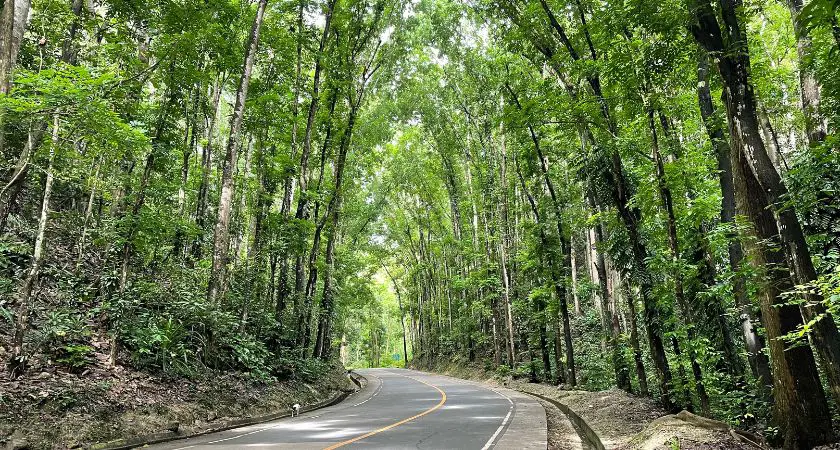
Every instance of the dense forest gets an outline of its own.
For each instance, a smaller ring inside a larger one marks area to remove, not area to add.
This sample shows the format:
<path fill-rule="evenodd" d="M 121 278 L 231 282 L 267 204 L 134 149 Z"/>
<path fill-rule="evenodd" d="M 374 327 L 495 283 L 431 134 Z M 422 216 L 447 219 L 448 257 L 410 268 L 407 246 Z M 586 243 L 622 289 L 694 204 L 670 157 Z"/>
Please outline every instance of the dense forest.
<path fill-rule="evenodd" d="M 492 372 L 591 390 L 614 388 L 657 399 L 667 410 L 687 409 L 761 432 L 784 448 L 806 448 L 833 441 L 840 422 L 840 179 L 840 3 L 836 0 L 158 0 L 4 0 L 0 22 L 0 346 L 4 380 L 32 378 L 45 365 L 81 374 L 91 364 L 131 367 L 180 377 L 229 370 L 267 381 L 321 371 L 330 359 L 363 366 L 471 364 Z"/>

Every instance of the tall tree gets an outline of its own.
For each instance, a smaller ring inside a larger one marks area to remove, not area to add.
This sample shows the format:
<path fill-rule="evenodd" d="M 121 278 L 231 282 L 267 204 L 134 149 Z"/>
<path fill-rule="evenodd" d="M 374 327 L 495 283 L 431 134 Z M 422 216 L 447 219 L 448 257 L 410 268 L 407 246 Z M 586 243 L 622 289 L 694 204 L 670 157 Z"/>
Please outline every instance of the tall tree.
<path fill-rule="evenodd" d="M 235 102 L 231 119 L 229 136 L 223 163 L 222 184 L 218 210 L 218 215 L 214 232 L 213 261 L 207 295 L 210 303 L 216 303 L 225 286 L 226 280 L 226 267 L 229 255 L 230 221 L 234 186 L 233 173 L 236 164 L 243 118 L 245 111 L 245 103 L 258 47 L 260 30 L 263 22 L 267 4 L 267 0 L 259 0 L 255 17 L 246 45 L 246 49 L 240 81 L 235 97 Z"/>

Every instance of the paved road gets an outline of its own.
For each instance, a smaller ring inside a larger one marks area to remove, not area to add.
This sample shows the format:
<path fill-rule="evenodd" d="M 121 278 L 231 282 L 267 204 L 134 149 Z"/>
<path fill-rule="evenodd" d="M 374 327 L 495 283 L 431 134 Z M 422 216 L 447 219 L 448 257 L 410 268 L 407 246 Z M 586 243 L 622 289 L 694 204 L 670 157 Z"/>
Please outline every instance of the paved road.
<path fill-rule="evenodd" d="M 488 449 L 546 449 L 546 418 L 542 406 L 530 397 L 505 389 L 491 389 L 483 385 L 423 372 L 400 369 L 369 369 L 357 371 L 369 380 L 363 389 L 338 405 L 280 420 L 150 447 L 154 449 L 210 449 L 217 450 L 238 448 L 281 449 Z"/>

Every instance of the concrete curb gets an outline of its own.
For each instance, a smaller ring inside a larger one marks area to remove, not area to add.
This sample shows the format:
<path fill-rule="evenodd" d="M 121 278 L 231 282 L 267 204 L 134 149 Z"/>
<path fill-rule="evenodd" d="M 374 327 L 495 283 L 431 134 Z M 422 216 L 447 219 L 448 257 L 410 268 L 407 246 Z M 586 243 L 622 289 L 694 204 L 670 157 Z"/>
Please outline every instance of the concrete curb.
<path fill-rule="evenodd" d="M 353 371 L 349 371 L 348 376 L 353 383 L 357 386 L 357 391 L 363 388 L 367 385 L 367 379 L 363 376 Z"/>
<path fill-rule="evenodd" d="M 538 394 L 529 392 L 519 391 L 532 396 L 537 397 L 550 403 L 558 407 L 569 419 L 573 424 L 581 438 L 592 448 L 599 450 L 605 450 L 605 447 L 597 433 L 585 422 L 586 421 L 566 405 L 554 399 Z"/>
<path fill-rule="evenodd" d="M 290 412 L 284 411 L 255 417 L 236 419 L 208 426 L 191 433 L 182 433 L 177 430 L 179 424 L 175 423 L 168 431 L 152 433 L 131 438 L 119 439 L 103 443 L 94 444 L 86 448 L 90 450 L 122 450 L 171 441 L 195 437 L 236 428 L 268 422 L 292 416 Z M 338 392 L 330 398 L 318 403 L 301 408 L 301 413 L 308 412 L 335 405 L 343 401 L 351 394 L 358 391 L 367 381 L 364 377 L 352 371 L 348 373 L 348 377 L 357 388 L 353 390 L 343 390 Z"/>

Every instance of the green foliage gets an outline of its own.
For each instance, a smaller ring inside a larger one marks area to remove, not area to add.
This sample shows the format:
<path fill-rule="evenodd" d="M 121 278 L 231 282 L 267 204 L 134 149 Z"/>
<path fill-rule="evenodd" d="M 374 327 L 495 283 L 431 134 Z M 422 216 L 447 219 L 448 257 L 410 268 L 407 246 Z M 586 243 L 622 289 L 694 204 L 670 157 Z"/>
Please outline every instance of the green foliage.
<path fill-rule="evenodd" d="M 327 374 L 330 370 L 329 363 L 318 359 L 306 358 L 291 355 L 288 357 L 279 357 L 274 364 L 275 368 L 274 370 L 282 376 L 310 383 L 314 382 Z"/>
<path fill-rule="evenodd" d="M 71 369 L 78 371 L 90 364 L 91 360 L 90 358 L 93 352 L 93 347 L 86 345 L 65 345 L 56 352 L 57 362 L 65 365 Z"/>
<path fill-rule="evenodd" d="M 500 365 L 495 368 L 494 377 L 500 380 L 503 380 L 511 376 L 516 372 L 506 365 Z"/>
<path fill-rule="evenodd" d="M 233 340 L 230 344 L 233 356 L 236 360 L 240 369 L 245 371 L 258 379 L 268 379 L 270 376 L 270 367 L 271 355 L 266 345 L 250 336 L 235 336 Z M 316 372 L 316 378 L 324 374 L 325 372 Z"/>

